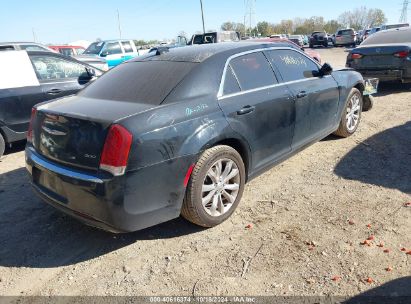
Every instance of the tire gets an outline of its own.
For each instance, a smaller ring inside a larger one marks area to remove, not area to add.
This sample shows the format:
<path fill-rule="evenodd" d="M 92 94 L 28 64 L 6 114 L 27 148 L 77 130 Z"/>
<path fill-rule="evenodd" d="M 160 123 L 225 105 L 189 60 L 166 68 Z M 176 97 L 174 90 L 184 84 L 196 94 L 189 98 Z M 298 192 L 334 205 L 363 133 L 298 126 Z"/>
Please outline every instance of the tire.
<path fill-rule="evenodd" d="M 348 137 L 355 133 L 360 123 L 363 105 L 363 101 L 361 92 L 357 88 L 353 88 L 350 93 L 345 104 L 341 117 L 339 126 L 337 130 L 333 134 L 344 138 Z M 358 102 L 358 109 L 355 111 L 350 111 L 352 106 Z M 350 118 L 347 116 L 351 114 Z M 356 119 L 353 118 L 356 117 Z"/>
<path fill-rule="evenodd" d="M 2 157 L 5 151 L 5 141 L 1 133 L 0 136 L 0 158 Z"/>
<path fill-rule="evenodd" d="M 322 45 L 326 48 L 328 47 L 328 42 L 327 42 Z"/>
<path fill-rule="evenodd" d="M 230 217 L 240 202 L 244 188 L 246 175 L 244 163 L 238 152 L 229 146 L 220 145 L 209 149 L 203 152 L 193 170 L 188 184 L 181 212 L 182 216 L 189 221 L 200 226 L 209 228 L 219 225 Z M 232 162 L 232 166 L 228 175 L 235 174 L 235 169 L 239 173 L 231 178 L 227 184 L 216 184 L 215 178 L 219 180 L 217 167 L 219 162 L 223 163 L 220 172 L 220 176 L 224 174 L 224 170 L 228 167 L 228 163 Z M 223 187 L 227 187 L 231 185 L 233 188 L 238 186 L 238 190 L 229 190 Z M 213 190 L 203 192 L 203 186 L 210 188 L 214 187 Z M 224 190 L 232 198 L 231 202 L 224 193 Z M 204 198 L 208 202 L 203 206 Z M 212 199 L 207 200 L 208 196 Z"/>
<path fill-rule="evenodd" d="M 368 111 L 372 109 L 373 107 L 374 101 L 374 97 L 370 95 L 366 96 L 363 96 L 363 109 L 361 110 L 366 111 Z"/>

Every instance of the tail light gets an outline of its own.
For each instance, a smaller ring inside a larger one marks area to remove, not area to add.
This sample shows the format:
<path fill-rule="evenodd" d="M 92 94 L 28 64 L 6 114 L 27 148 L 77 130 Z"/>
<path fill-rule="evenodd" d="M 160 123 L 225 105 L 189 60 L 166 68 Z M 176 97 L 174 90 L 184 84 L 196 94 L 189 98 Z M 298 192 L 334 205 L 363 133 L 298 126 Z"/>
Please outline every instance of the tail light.
<path fill-rule="evenodd" d="M 27 140 L 28 142 L 32 142 L 33 136 L 33 122 L 36 116 L 37 110 L 36 108 L 32 108 L 31 113 L 31 117 L 29 125 L 29 128 L 27 134 Z"/>
<path fill-rule="evenodd" d="M 336 38 L 341 38 L 341 35 L 337 35 Z"/>
<path fill-rule="evenodd" d="M 401 51 L 399 52 L 393 54 L 393 55 L 398 58 L 405 58 L 409 56 L 409 51 Z"/>
<path fill-rule="evenodd" d="M 352 54 L 351 55 L 351 59 L 360 59 L 364 56 L 362 54 L 354 53 Z"/>
<path fill-rule="evenodd" d="M 102 154 L 100 161 L 100 169 L 107 171 L 111 173 L 115 176 L 120 176 L 124 174 L 126 169 L 130 150 L 132 142 L 132 134 L 125 128 L 120 125 L 115 124 L 110 127 L 104 146 Z"/>

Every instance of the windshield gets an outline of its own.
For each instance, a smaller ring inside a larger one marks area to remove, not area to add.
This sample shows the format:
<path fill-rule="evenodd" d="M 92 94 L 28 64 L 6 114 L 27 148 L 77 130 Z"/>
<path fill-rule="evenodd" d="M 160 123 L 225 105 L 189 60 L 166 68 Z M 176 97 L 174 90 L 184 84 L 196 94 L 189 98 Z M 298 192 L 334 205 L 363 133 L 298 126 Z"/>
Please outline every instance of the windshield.
<path fill-rule="evenodd" d="M 411 43 L 411 31 L 409 30 L 397 31 L 393 30 L 395 31 L 381 31 L 375 34 L 368 37 L 361 45 L 383 44 L 396 43 Z"/>
<path fill-rule="evenodd" d="M 104 44 L 103 42 L 93 42 L 84 52 L 84 54 L 93 54 L 98 55 L 100 52 Z"/>

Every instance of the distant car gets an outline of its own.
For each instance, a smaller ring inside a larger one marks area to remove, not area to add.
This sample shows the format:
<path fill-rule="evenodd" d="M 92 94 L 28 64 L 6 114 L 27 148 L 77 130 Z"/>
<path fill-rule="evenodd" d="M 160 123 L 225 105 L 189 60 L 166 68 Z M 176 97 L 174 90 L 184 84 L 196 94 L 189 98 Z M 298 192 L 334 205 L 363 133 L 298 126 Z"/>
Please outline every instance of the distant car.
<path fill-rule="evenodd" d="M 62 46 L 50 46 L 50 48 L 58 52 L 63 55 L 72 57 L 80 61 L 88 64 L 101 70 L 106 71 L 109 69 L 108 65 L 105 59 L 101 57 L 93 56 L 82 55 L 86 49 L 80 46 L 72 46 L 64 45 Z"/>
<path fill-rule="evenodd" d="M 85 48 L 81 46 L 62 45 L 51 45 L 48 47 L 66 56 L 72 56 L 72 57 L 83 54 L 83 53 L 85 50 Z"/>
<path fill-rule="evenodd" d="M 29 124 L 31 109 L 35 104 L 60 97 L 76 93 L 92 80 L 101 75 L 102 71 L 73 59 L 54 52 L 34 51 L 10 51 L 8 52 L 0 52 L 0 61 L 1 65 L 0 74 L 0 157 L 4 152 L 5 144 L 10 144 L 25 139 Z"/>
<path fill-rule="evenodd" d="M 212 43 L 231 42 L 236 42 L 241 40 L 240 37 L 240 33 L 235 31 L 223 31 L 219 32 L 208 32 L 204 34 L 197 34 L 193 35 L 191 39 L 188 43 L 188 45 L 208 44 Z"/>
<path fill-rule="evenodd" d="M 82 56 L 94 56 L 101 57 L 105 59 L 107 63 L 109 68 L 116 66 L 124 62 L 140 55 L 135 45 L 133 40 L 108 40 L 106 41 L 100 41 L 92 43 L 83 53 Z"/>
<path fill-rule="evenodd" d="M 368 37 L 380 31 L 381 29 L 381 27 L 373 27 L 368 34 Z"/>
<path fill-rule="evenodd" d="M 310 48 L 314 48 L 315 46 L 319 46 L 328 47 L 328 36 L 326 32 L 322 31 L 316 31 L 318 32 L 313 32 L 311 36 L 310 35 L 309 44 Z"/>
<path fill-rule="evenodd" d="M 34 191 L 46 202 L 58 209 L 90 225 L 115 232 L 128 232 L 142 229 L 183 216 L 193 223 L 203 227 L 214 227 L 227 220 L 238 207 L 246 183 L 291 156 L 332 133 L 346 138 L 356 132 L 361 119 L 364 83 L 360 74 L 352 70 L 334 71 L 328 64 L 320 65 L 300 51 L 281 43 L 273 44 L 249 42 L 210 44 L 193 47 L 173 48 L 166 52 L 131 60 L 110 71 L 76 95 L 41 104 L 33 108 L 26 150 L 26 165 Z"/>
<path fill-rule="evenodd" d="M 288 39 L 272 38 L 260 38 L 256 39 L 252 39 L 249 41 L 257 42 L 261 43 L 262 42 L 281 43 L 288 44 L 289 47 L 299 50 L 305 53 L 310 57 L 315 60 L 320 64 L 322 63 L 320 54 L 316 51 L 312 49 L 306 49 L 302 47 Z"/>
<path fill-rule="evenodd" d="M 305 46 L 304 45 L 304 41 L 301 35 L 290 35 L 288 39 L 296 44 L 301 47 Z"/>
<path fill-rule="evenodd" d="M 404 82 L 411 82 L 411 28 L 404 27 L 404 28 L 381 31 L 369 37 L 359 46 L 348 53 L 346 66 L 352 68 L 361 73 L 366 78 L 379 78 L 381 82 L 393 81 Z"/>
<path fill-rule="evenodd" d="M 355 47 L 357 38 L 356 39 L 356 34 L 354 30 L 354 29 L 349 28 L 351 29 L 343 29 L 336 32 L 335 37 L 334 45 L 337 46 L 348 46 Z"/>
<path fill-rule="evenodd" d="M 280 34 L 272 34 L 274 35 L 270 35 L 270 38 L 281 39 L 287 39 L 286 35 Z"/>
<path fill-rule="evenodd" d="M 367 39 L 371 31 L 371 29 L 368 29 L 364 30 L 361 36 L 361 42 L 362 42 Z"/>
<path fill-rule="evenodd" d="M 408 27 L 410 26 L 409 23 L 399 23 L 397 24 L 392 24 L 382 25 L 381 27 L 381 31 L 384 30 L 400 28 L 404 27 Z"/>
<path fill-rule="evenodd" d="M 0 51 L 17 50 L 36 51 L 40 51 L 57 52 L 44 45 L 38 43 L 32 42 L 2 42 L 4 43 L 0 43 Z"/>

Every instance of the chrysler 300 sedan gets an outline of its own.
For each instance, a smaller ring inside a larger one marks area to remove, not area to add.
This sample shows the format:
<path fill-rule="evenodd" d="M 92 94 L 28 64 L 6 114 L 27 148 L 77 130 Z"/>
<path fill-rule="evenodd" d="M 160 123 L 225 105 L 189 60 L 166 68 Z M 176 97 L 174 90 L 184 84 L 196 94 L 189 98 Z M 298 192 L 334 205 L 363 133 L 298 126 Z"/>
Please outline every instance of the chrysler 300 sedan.
<path fill-rule="evenodd" d="M 134 231 L 176 218 L 181 214 L 190 221 L 204 227 L 212 227 L 221 223 L 233 214 L 241 199 L 245 183 L 311 144 L 333 133 L 343 137 L 349 136 L 356 131 L 361 118 L 364 85 L 362 76 L 354 71 L 333 71 L 329 65 L 321 66 L 303 53 L 280 43 L 234 43 L 205 45 L 159 51 L 133 60 L 114 68 L 76 95 L 41 104 L 33 108 L 26 152 L 26 161 L 34 190 L 45 201 L 87 224 L 114 232 Z"/>

